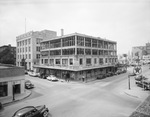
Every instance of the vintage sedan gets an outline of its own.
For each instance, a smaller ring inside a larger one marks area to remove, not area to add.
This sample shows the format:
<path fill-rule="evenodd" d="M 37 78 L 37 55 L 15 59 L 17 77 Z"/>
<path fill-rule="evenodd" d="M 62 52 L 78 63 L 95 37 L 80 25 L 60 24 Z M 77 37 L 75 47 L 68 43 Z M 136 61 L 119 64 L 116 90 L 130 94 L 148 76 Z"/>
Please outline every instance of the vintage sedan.
<path fill-rule="evenodd" d="M 40 105 L 42 106 L 35 106 L 37 107 L 31 106 L 24 107 L 16 111 L 12 117 L 49 117 L 49 112 L 48 107 L 47 109 L 45 105 Z"/>
<path fill-rule="evenodd" d="M 30 80 L 25 80 L 25 88 L 28 89 L 34 88 L 34 84 L 32 84 Z"/>
<path fill-rule="evenodd" d="M 52 75 L 49 75 L 47 78 L 47 80 L 54 81 L 58 81 L 59 80 L 56 76 Z"/>

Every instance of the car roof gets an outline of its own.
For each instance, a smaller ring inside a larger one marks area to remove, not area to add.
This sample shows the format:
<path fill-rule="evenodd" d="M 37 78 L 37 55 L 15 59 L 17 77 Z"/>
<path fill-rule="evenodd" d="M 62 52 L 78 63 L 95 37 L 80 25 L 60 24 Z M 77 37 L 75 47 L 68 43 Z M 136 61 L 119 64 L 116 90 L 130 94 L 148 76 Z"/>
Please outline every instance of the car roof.
<path fill-rule="evenodd" d="M 23 115 L 28 112 L 34 109 L 34 107 L 32 106 L 28 106 L 23 108 L 22 108 L 17 111 L 16 111 L 14 115 L 16 116 L 16 115 L 20 116 Z"/>

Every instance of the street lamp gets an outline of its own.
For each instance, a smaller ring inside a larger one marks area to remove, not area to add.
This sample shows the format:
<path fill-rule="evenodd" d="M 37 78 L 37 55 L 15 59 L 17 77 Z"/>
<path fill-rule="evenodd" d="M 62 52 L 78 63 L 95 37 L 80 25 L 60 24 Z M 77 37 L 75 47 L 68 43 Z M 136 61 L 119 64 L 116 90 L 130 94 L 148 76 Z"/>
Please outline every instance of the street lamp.
<path fill-rule="evenodd" d="M 130 86 L 130 75 L 128 75 L 128 81 L 129 91 L 131 89 Z"/>
<path fill-rule="evenodd" d="M 13 100 L 14 102 L 15 98 L 15 91 L 14 93 L 15 89 L 15 82 L 13 82 L 12 88 Z"/>

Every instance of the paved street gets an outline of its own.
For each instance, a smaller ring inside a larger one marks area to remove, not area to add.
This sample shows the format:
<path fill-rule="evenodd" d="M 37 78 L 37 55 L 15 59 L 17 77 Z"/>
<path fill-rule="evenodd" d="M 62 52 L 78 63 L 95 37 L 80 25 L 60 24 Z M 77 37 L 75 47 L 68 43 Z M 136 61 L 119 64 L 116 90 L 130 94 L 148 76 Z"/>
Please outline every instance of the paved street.
<path fill-rule="evenodd" d="M 32 105 L 36 106 L 45 104 L 49 109 L 52 117 L 100 117 L 98 116 L 107 117 L 128 117 L 143 100 L 126 95 L 124 92 L 125 89 L 128 89 L 128 85 L 127 74 L 129 73 L 125 73 L 120 75 L 106 78 L 106 79 L 85 83 L 69 82 L 70 83 L 64 82 L 53 82 L 35 77 L 26 76 L 26 79 L 30 79 L 31 81 L 35 86 L 30 97 L 29 97 L 24 100 L 11 104 L 10 105 L 5 107 L 3 111 L 1 111 L 1 117 L 7 117 L 12 116 L 15 111 L 20 108 L 25 106 Z M 143 68 L 143 73 L 148 73 L 148 71 L 147 66 Z M 133 69 L 129 68 L 129 72 Z M 131 87 L 132 89 L 132 84 Z"/>

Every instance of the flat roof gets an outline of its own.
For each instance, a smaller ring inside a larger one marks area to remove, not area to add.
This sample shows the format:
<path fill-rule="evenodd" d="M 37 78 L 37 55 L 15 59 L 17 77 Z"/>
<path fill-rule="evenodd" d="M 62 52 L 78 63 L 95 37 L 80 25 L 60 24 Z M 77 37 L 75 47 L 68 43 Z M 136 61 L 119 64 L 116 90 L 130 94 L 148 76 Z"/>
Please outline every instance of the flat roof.
<path fill-rule="evenodd" d="M 81 36 L 91 38 L 100 40 L 105 41 L 114 42 L 112 43 L 116 43 L 118 42 L 106 39 L 100 37 L 96 37 L 92 36 L 79 33 L 70 33 L 72 34 L 62 35 L 64 36 L 59 36 L 46 40 L 41 41 L 41 42 L 45 42 L 56 39 L 59 39 L 71 36 L 76 36 L 74 35 Z"/>

